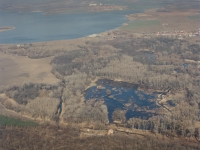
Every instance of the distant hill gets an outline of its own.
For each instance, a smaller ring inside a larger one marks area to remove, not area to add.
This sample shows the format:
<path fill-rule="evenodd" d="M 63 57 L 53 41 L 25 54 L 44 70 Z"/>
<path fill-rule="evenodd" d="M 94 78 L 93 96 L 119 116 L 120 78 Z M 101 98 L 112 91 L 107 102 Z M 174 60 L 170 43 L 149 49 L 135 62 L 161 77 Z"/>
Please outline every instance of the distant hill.
<path fill-rule="evenodd" d="M 128 8 L 128 9 L 141 10 L 141 9 L 146 10 L 144 9 L 160 8 L 174 6 L 171 8 L 176 9 L 200 9 L 200 0 L 108 0 L 89 0 L 91 1 L 83 0 L 33 0 L 0 0 L 0 11 L 22 12 L 41 11 L 48 13 L 60 13 L 58 12 L 64 13 L 68 11 L 69 12 L 77 12 L 88 11 L 88 6 L 89 8 L 90 4 L 96 4 L 91 6 L 93 6 L 93 7 L 109 5 L 124 6 Z"/>

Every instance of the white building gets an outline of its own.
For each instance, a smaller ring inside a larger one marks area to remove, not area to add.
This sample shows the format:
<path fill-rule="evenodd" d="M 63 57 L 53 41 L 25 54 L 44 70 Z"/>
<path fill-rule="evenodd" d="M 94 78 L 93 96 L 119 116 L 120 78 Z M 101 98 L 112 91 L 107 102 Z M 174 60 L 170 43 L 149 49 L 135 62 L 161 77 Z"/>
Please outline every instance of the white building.
<path fill-rule="evenodd" d="M 97 4 L 89 4 L 89 6 L 97 6 Z"/>

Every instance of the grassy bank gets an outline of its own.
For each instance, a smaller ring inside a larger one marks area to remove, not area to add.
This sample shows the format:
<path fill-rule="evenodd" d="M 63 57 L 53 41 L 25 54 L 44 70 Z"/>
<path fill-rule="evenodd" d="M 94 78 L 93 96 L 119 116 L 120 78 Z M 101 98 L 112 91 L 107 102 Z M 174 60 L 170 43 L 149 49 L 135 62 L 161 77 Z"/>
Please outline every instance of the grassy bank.
<path fill-rule="evenodd" d="M 132 30 L 138 28 L 142 28 L 152 26 L 162 25 L 161 24 L 159 20 L 134 20 L 134 21 L 127 23 L 127 25 L 121 27 L 120 29 L 125 30 Z"/>
<path fill-rule="evenodd" d="M 0 115 L 0 126 L 13 126 L 20 127 L 33 126 L 37 126 L 38 124 L 38 123 L 31 121 L 23 121 L 19 119 L 14 118 L 5 116 L 4 115 Z"/>

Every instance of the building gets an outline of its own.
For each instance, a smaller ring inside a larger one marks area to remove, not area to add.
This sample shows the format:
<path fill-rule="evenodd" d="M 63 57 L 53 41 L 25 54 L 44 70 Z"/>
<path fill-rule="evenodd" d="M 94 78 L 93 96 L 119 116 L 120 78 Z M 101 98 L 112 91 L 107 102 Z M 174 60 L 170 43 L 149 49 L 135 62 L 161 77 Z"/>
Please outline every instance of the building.
<path fill-rule="evenodd" d="M 97 6 L 97 4 L 89 4 L 89 6 Z"/>

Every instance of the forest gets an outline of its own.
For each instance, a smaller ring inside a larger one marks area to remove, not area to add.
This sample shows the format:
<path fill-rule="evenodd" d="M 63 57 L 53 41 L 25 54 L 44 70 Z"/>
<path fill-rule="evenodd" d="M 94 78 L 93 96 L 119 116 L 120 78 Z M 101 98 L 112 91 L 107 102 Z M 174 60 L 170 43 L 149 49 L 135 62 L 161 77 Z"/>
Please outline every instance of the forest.
<path fill-rule="evenodd" d="M 87 89 L 99 79 L 108 79 L 116 81 L 121 81 L 137 85 L 139 90 L 148 93 L 158 92 L 162 93 L 156 99 L 160 107 L 154 112 L 158 115 L 153 116 L 148 119 L 136 118 L 131 118 L 127 121 L 123 113 L 119 110 L 114 111 L 113 118 L 117 120 L 123 120 L 123 127 L 131 130 L 148 131 L 153 134 L 157 134 L 173 138 L 183 138 L 188 139 L 192 138 L 200 142 L 200 126 L 199 122 L 200 96 L 199 90 L 200 88 L 200 45 L 184 40 L 160 37 L 147 37 L 137 38 L 132 35 L 130 35 L 125 38 L 114 38 L 110 40 L 99 39 L 95 40 L 86 39 L 81 43 L 60 48 L 52 47 L 50 51 L 48 45 L 38 46 L 35 44 L 24 44 L 20 50 L 16 45 L 11 45 L 7 47 L 1 47 L 0 51 L 7 54 L 26 56 L 32 59 L 38 59 L 46 57 L 52 57 L 51 63 L 52 69 L 52 73 L 61 81 L 55 85 L 49 84 L 45 84 L 27 83 L 18 85 L 0 86 L 0 103 L 5 107 L 22 115 L 27 115 L 36 120 L 53 122 L 79 125 L 85 123 L 95 129 L 107 129 L 109 125 L 115 124 L 108 121 L 108 109 L 106 105 L 100 102 L 93 105 L 87 105 L 84 96 Z M 109 149 L 116 149 L 116 147 L 123 149 L 130 149 L 137 147 L 136 149 L 144 149 L 142 140 L 135 137 L 131 137 L 123 136 L 124 140 L 120 141 L 122 135 L 115 135 L 111 137 L 100 137 L 81 139 L 74 137 L 71 140 L 67 134 L 60 136 L 57 141 L 53 141 L 55 149 L 63 144 L 62 138 L 70 139 L 71 143 L 76 143 L 77 148 L 89 144 L 92 148 L 96 142 L 97 149 L 105 149 L 105 147 L 101 147 L 101 141 L 108 142 Z M 150 149 L 159 149 L 160 146 L 163 149 L 184 149 L 199 149 L 193 145 L 187 148 L 180 143 L 168 143 L 151 139 L 145 136 L 146 146 Z M 18 136 L 17 132 L 23 132 L 23 136 L 27 136 L 32 133 L 33 128 L 20 130 L 16 129 L 16 134 L 0 146 L 6 147 L 12 141 L 15 136 Z M 1 129 L 0 135 L 8 134 L 9 136 L 14 129 L 6 128 L 6 130 Z M 41 136 L 39 132 L 35 132 L 31 138 L 36 139 Z M 52 143 L 49 145 L 40 143 L 44 150 L 48 148 Z M 44 130 L 45 141 L 50 138 Z M 70 144 L 69 147 L 63 147 L 63 149 L 70 149 Z M 28 144 L 23 147 L 25 149 L 29 147 Z M 41 130 L 39 126 L 35 130 Z M 15 146 L 15 142 L 10 146 Z M 119 123 L 115 126 L 121 126 Z M 46 126 L 45 130 L 49 130 Z M 1 139 L 5 136 L 0 136 Z"/>

